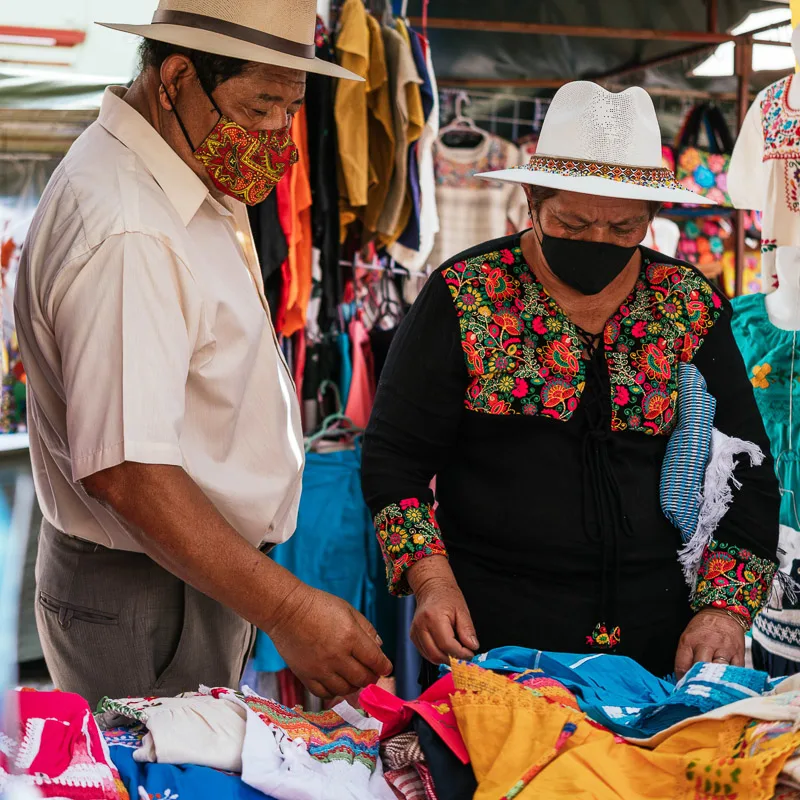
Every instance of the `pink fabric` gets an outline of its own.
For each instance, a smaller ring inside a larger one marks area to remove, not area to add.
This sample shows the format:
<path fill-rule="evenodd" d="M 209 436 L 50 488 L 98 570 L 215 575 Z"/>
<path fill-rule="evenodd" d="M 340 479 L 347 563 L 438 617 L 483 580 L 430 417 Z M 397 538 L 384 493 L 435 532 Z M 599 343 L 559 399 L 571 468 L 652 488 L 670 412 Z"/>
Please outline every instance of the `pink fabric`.
<path fill-rule="evenodd" d="M 345 411 L 345 415 L 353 421 L 359 428 L 366 428 L 371 414 L 376 389 L 374 370 L 374 361 L 368 332 L 359 318 L 355 317 L 351 321 L 349 327 L 349 336 L 351 341 L 353 370 L 350 390 Z"/>
<path fill-rule="evenodd" d="M 435 683 L 415 701 L 404 701 L 376 685 L 369 686 L 360 693 L 359 702 L 362 708 L 383 724 L 381 739 L 387 739 L 402 732 L 408 728 L 414 713 L 418 714 L 425 719 L 448 747 L 464 764 L 469 763 L 470 759 L 458 727 L 450 701 L 450 697 L 455 691 L 452 675 L 448 674 Z"/>
<path fill-rule="evenodd" d="M 19 726 L 16 754 L 12 764 L 9 757 L 0 750 L 0 795 L 8 785 L 19 782 L 35 785 L 43 797 L 73 800 L 128 800 L 128 795 L 116 769 L 112 764 L 105 744 L 86 700 L 77 695 L 59 692 L 40 692 L 22 691 L 9 696 L 9 702 L 17 702 Z"/>

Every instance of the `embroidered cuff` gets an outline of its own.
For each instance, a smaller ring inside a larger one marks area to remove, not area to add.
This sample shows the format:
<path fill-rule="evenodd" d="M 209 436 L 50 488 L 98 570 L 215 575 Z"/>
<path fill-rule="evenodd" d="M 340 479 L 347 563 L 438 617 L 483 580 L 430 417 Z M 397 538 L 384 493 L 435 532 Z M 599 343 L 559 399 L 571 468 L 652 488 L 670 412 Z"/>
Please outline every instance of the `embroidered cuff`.
<path fill-rule="evenodd" d="M 431 505 L 427 503 L 421 503 L 416 497 L 388 506 L 375 517 L 374 522 L 386 567 L 387 580 L 390 593 L 401 596 L 411 593 L 405 577 L 406 571 L 416 562 L 434 555 L 447 555 Z"/>
<path fill-rule="evenodd" d="M 698 611 L 705 607 L 719 608 L 742 616 L 749 625 L 767 601 L 773 578 L 777 567 L 776 563 L 756 556 L 749 550 L 712 540 L 705 549 L 698 574 L 698 581 L 692 604 L 693 610 Z"/>

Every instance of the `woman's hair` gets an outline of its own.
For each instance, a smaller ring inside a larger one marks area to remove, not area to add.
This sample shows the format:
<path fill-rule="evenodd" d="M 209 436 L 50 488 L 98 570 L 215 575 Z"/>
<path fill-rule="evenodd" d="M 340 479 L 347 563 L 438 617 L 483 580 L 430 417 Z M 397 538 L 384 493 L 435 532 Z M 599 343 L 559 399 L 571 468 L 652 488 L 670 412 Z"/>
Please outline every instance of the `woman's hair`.
<path fill-rule="evenodd" d="M 545 201 L 557 195 L 559 190 L 548 187 L 533 185 L 528 187 L 532 210 L 538 211 Z M 647 201 L 648 209 L 651 220 L 654 219 L 661 209 L 662 204 L 654 201 Z"/>
<path fill-rule="evenodd" d="M 199 81 L 207 93 L 211 93 L 223 83 L 243 73 L 248 66 L 248 62 L 228 57 L 201 52 L 171 44 L 145 38 L 141 43 L 139 49 L 140 70 L 143 71 L 151 67 L 159 70 L 166 59 L 177 54 L 183 55 L 191 61 L 196 71 Z"/>

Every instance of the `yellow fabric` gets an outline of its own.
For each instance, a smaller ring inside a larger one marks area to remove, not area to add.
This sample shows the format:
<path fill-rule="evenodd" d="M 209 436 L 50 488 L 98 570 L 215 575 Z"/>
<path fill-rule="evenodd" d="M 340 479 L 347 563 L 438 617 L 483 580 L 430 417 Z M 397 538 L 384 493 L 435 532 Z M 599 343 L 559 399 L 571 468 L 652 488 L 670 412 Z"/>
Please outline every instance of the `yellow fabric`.
<path fill-rule="evenodd" d="M 370 184 L 367 205 L 362 214 L 364 225 L 368 234 L 374 234 L 389 190 L 394 169 L 395 149 L 396 145 L 391 100 L 391 94 L 383 36 L 380 25 L 376 19 L 368 15 L 371 54 L 370 59 L 368 82 L 368 111 Z"/>
<path fill-rule="evenodd" d="M 409 148 L 420 139 L 425 126 L 425 119 L 419 83 L 410 82 L 405 85 L 408 114 L 408 142 Z M 413 209 L 413 201 L 411 193 L 409 175 L 409 184 L 404 200 L 398 223 L 390 235 L 381 235 L 381 243 L 385 246 L 391 246 L 398 240 L 407 226 Z M 398 18 L 395 25 L 397 31 L 402 36 L 407 46 L 411 51 L 411 41 L 408 29 L 403 20 Z"/>
<path fill-rule="evenodd" d="M 699 721 L 682 729 L 651 750 L 633 745 L 591 722 L 583 713 L 549 701 L 500 675 L 494 675 L 473 665 L 454 665 L 455 694 L 451 702 L 479 784 L 474 800 L 545 800 L 568 797 L 577 800 L 648 800 L 658 798 L 694 800 L 769 800 L 773 795 L 778 775 L 786 760 L 800 746 L 800 732 L 791 733 L 791 722 L 755 723 L 743 717 Z M 565 726 L 575 726 L 572 735 L 564 735 Z"/>
<path fill-rule="evenodd" d="M 342 238 L 346 235 L 346 227 L 356 218 L 353 209 L 367 204 L 369 169 L 367 108 L 367 82 L 340 80 L 337 85 L 334 106 L 338 140 L 339 158 L 338 168 Z M 343 67 L 366 79 L 369 71 L 370 43 L 368 16 L 361 0 L 346 0 L 341 10 L 339 34 L 336 41 L 337 62 Z"/>

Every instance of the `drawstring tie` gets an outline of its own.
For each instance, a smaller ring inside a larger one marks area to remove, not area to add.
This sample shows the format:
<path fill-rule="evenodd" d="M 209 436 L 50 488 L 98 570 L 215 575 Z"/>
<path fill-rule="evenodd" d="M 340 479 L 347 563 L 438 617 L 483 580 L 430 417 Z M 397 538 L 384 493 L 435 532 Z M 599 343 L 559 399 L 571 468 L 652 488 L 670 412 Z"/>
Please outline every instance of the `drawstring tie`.
<path fill-rule="evenodd" d="M 583 510 L 584 528 L 590 541 L 601 545 L 602 551 L 600 605 L 604 619 L 587 638 L 587 643 L 595 648 L 610 649 L 619 644 L 620 634 L 618 626 L 608 624 L 616 617 L 617 603 L 617 589 L 621 576 L 619 536 L 631 537 L 633 533 L 629 518 L 625 512 L 621 488 L 611 460 L 609 444 L 611 437 L 610 413 L 604 413 L 603 394 L 600 390 L 586 404 L 586 417 L 588 428 L 584 436 L 582 451 L 582 466 L 584 503 Z M 575 325 L 579 336 L 586 348 L 587 371 L 587 385 L 590 371 L 599 379 L 603 374 L 596 358 L 602 334 L 592 334 Z"/>

